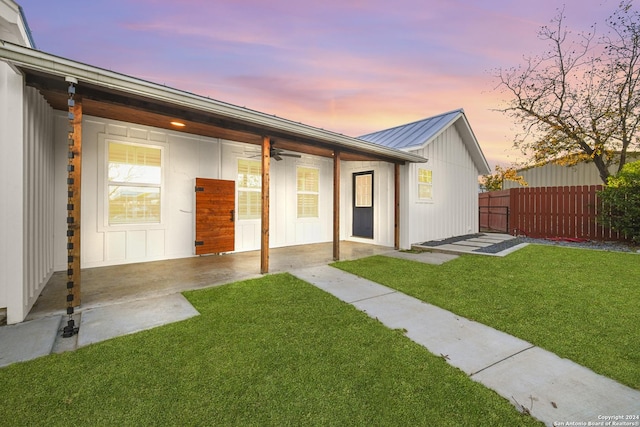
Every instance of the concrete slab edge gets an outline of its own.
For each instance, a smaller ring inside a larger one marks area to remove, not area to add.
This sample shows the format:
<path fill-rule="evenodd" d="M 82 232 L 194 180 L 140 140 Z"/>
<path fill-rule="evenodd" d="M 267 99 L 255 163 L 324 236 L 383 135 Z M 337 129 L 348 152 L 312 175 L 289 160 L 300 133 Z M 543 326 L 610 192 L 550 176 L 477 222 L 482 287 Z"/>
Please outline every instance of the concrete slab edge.
<path fill-rule="evenodd" d="M 493 255 L 503 257 L 519 250 L 529 245 L 529 243 L 522 243 L 517 245 L 516 245 L 495 254 Z"/>
<path fill-rule="evenodd" d="M 1 344 L 6 347 L 0 349 L 0 367 L 8 366 L 14 363 L 32 360 L 50 354 L 56 341 L 56 337 L 60 330 L 62 316 L 50 316 L 38 319 L 13 325 L 3 326 L 1 333 L 2 337 Z"/>

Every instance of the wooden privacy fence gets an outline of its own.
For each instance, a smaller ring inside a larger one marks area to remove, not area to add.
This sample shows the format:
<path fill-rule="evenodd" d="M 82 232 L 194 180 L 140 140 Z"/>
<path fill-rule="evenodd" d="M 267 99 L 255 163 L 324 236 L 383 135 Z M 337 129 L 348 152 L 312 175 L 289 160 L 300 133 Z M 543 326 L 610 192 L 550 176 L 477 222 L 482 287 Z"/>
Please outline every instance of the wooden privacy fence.
<path fill-rule="evenodd" d="M 586 186 L 547 187 L 533 188 L 516 188 L 479 194 L 479 211 L 480 229 L 486 231 L 496 231 L 537 238 L 577 238 L 599 240 L 625 240 L 623 236 L 598 223 L 596 217 L 603 207 L 597 193 L 603 186 Z"/>

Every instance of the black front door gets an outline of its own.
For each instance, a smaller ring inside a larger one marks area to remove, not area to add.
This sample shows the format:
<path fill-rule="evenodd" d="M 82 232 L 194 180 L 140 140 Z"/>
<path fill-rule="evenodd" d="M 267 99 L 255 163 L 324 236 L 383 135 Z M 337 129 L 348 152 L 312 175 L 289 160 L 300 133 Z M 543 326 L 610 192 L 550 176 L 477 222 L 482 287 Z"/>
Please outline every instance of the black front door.
<path fill-rule="evenodd" d="M 368 238 L 373 238 L 373 224 L 374 220 L 373 203 L 373 171 L 353 173 L 353 223 L 352 232 L 353 236 Z"/>

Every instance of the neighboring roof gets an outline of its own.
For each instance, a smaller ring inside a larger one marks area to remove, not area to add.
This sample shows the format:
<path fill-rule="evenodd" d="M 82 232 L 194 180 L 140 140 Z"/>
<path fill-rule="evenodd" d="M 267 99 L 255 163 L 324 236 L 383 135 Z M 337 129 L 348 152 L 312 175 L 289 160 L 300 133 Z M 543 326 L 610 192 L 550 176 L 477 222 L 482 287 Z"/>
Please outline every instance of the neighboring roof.
<path fill-rule="evenodd" d="M 331 150 L 336 149 L 344 153 L 359 153 L 392 162 L 427 162 L 422 156 L 375 144 L 362 140 L 223 102 L 78 62 L 0 40 L 0 58 L 20 68 L 27 76 L 27 83 L 38 87 L 49 96 L 48 100 L 54 107 L 56 101 L 64 100 L 61 96 L 66 90 L 65 78 L 70 77 L 79 80 L 78 88 L 87 88 L 87 106 L 102 102 L 125 111 L 127 107 L 140 109 L 149 108 L 150 118 L 155 120 L 161 115 L 180 114 L 193 120 L 198 126 L 227 127 L 238 134 L 272 136 L 298 142 L 309 150 L 323 150 L 324 155 L 331 156 Z"/>
<path fill-rule="evenodd" d="M 576 153 L 572 154 L 568 154 L 555 159 L 542 161 L 537 163 L 520 167 L 516 171 L 521 172 L 550 165 L 553 165 L 563 167 L 573 167 L 581 164 L 592 163 L 593 159 L 588 155 L 584 153 Z M 614 173 L 614 169 L 620 164 L 621 151 L 617 151 L 612 154 L 616 156 L 612 159 L 609 169 Z M 626 163 L 632 162 L 640 159 L 640 152 L 631 151 L 627 151 L 626 156 Z"/>
<path fill-rule="evenodd" d="M 490 168 L 477 140 L 469 124 L 463 109 L 452 111 L 407 124 L 361 136 L 358 138 L 387 147 L 407 151 L 414 151 L 425 147 L 434 140 L 451 125 L 455 125 L 463 140 L 480 174 L 490 174 Z"/>

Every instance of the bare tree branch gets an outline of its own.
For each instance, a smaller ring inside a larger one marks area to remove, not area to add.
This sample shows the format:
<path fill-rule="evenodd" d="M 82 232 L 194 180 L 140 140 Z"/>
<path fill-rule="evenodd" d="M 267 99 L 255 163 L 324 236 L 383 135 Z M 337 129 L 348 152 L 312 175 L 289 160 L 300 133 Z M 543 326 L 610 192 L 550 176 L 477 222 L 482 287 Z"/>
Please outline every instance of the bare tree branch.
<path fill-rule="evenodd" d="M 617 158 L 620 170 L 626 161 L 628 150 L 639 147 L 637 133 L 640 129 L 640 14 L 634 10 L 630 0 L 624 0 L 606 22 L 608 32 L 596 39 L 596 24 L 588 31 L 575 34 L 567 29 L 564 23 L 564 10 L 560 10 L 550 25 L 541 27 L 538 37 L 550 47 L 541 55 L 525 59 L 522 66 L 506 69 L 499 69 L 496 75 L 499 81 L 497 89 L 506 93 L 509 99 L 507 106 L 500 110 L 522 126 L 522 131 L 513 143 L 536 162 L 588 159 L 594 163 L 604 184 L 610 175 L 609 167 Z"/>

